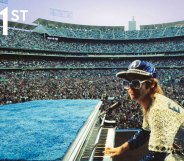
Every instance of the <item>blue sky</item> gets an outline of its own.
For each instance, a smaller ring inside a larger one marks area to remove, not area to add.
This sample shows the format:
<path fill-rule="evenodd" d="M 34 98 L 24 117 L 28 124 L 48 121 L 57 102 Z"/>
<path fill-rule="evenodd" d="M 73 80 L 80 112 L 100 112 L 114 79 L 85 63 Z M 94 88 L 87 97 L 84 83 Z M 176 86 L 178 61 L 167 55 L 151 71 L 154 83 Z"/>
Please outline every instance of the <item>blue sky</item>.
<path fill-rule="evenodd" d="M 8 6 L 9 12 L 16 9 L 17 10 L 23 9 L 29 11 L 26 15 L 26 19 L 25 23 L 31 23 L 38 18 L 43 18 L 55 21 L 63 22 L 67 23 L 88 25 L 107 26 L 125 26 L 127 30 L 128 21 L 134 16 L 137 23 L 137 29 L 139 25 L 144 25 L 162 23 L 178 21 L 184 20 L 184 10 L 183 8 L 184 4 L 184 0 L 123 0 L 8 0 Z M 55 16 L 51 15 L 51 10 L 52 12 L 54 8 L 58 11 L 55 11 L 56 15 Z M 11 16 L 9 14 L 9 19 Z"/>

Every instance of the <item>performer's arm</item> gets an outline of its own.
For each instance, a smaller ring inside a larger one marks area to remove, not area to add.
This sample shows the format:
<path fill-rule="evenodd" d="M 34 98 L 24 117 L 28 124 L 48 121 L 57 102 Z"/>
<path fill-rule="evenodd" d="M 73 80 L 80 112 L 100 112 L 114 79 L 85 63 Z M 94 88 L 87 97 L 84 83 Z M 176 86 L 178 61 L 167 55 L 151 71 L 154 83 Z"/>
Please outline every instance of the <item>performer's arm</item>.
<path fill-rule="evenodd" d="M 142 129 L 134 135 L 131 139 L 124 143 L 120 146 L 115 148 L 109 147 L 106 148 L 104 152 L 106 156 L 107 155 L 113 157 L 121 154 L 125 152 L 126 150 L 131 149 L 133 150 L 134 149 L 142 145 L 147 141 L 148 141 L 150 132 Z"/>
<path fill-rule="evenodd" d="M 130 149 L 132 150 L 137 148 L 144 144 L 145 143 L 149 140 L 150 132 L 151 131 L 147 131 L 143 129 L 142 129 L 136 133 L 132 138 L 128 140 L 129 148 Z"/>

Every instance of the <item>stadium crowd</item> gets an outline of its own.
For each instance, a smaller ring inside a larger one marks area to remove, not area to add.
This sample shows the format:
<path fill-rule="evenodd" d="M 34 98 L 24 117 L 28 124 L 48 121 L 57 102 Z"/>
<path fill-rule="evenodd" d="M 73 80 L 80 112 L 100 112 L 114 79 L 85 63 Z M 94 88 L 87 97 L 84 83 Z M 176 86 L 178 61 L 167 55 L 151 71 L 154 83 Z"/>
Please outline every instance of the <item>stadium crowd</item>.
<path fill-rule="evenodd" d="M 87 41 L 83 42 L 83 41 L 74 40 L 74 39 L 69 41 L 62 39 L 58 41 L 54 40 L 49 40 L 42 34 L 34 33 L 29 31 L 15 30 L 9 29 L 9 36 L 2 36 L 0 31 L 0 46 L 6 48 L 14 48 L 34 50 L 44 50 L 49 51 L 66 52 L 72 54 L 72 53 L 87 54 L 99 54 L 97 55 L 104 54 L 116 54 L 133 53 L 138 55 L 142 53 L 146 53 L 145 54 L 149 53 L 168 52 L 177 52 L 184 51 L 184 39 L 180 37 L 173 39 L 159 39 L 156 41 L 153 39 L 140 41 L 140 40 L 135 41 L 130 39 L 129 42 L 125 41 L 115 41 L 111 42 L 107 41 Z"/>
<path fill-rule="evenodd" d="M 43 59 L 45 58 L 39 59 L 33 58 L 29 59 L 25 58 L 26 59 L 14 58 L 2 58 L 0 61 L 0 67 L 3 68 L 23 68 L 27 67 L 34 68 L 44 68 L 51 67 L 56 68 L 61 67 L 66 68 L 64 67 L 83 68 L 89 68 L 89 67 L 93 68 L 100 67 L 100 68 L 105 67 L 111 67 L 109 68 L 116 67 L 116 68 L 119 67 L 125 66 L 127 65 L 127 61 L 120 61 L 118 60 L 115 62 L 104 60 L 103 61 L 97 60 L 81 60 L 69 59 L 61 60 L 63 59 L 57 60 L 60 58 L 55 58 L 51 60 L 51 58 Z M 182 61 L 181 62 L 182 64 Z"/>
<path fill-rule="evenodd" d="M 86 39 L 92 39 L 115 40 L 123 40 L 138 39 L 157 38 L 162 38 L 179 36 L 183 36 L 184 34 L 184 27 L 182 26 L 169 27 L 165 28 L 140 30 L 132 31 L 124 31 L 124 28 L 120 27 L 110 27 L 104 26 L 106 27 L 100 26 L 102 27 L 95 26 L 91 27 L 85 26 L 71 25 L 67 25 L 69 26 L 54 27 L 50 27 L 40 26 L 47 30 L 50 35 L 61 37 L 75 38 Z"/>
<path fill-rule="evenodd" d="M 49 57 L 51 58 L 46 58 L 42 57 L 41 59 L 39 58 L 32 58 L 34 57 L 28 58 L 10 58 L 2 57 L 0 60 L 0 68 L 18 68 L 22 69 L 27 68 L 70 68 L 68 67 L 77 68 L 120 68 L 128 66 L 128 62 L 130 61 L 124 60 L 119 60 L 121 59 L 113 60 L 98 60 L 100 59 L 92 60 L 81 60 L 69 59 L 55 58 Z M 173 59 L 172 57 L 168 57 L 163 60 L 158 61 L 158 59 L 151 59 L 150 62 L 152 62 L 155 66 L 163 68 L 164 67 L 180 67 L 184 66 L 184 58 L 177 58 Z M 172 60 L 177 60 L 175 61 Z"/>
<path fill-rule="evenodd" d="M 3 55 L 0 59 L 0 105 L 36 100 L 61 99 L 103 99 L 102 111 L 108 108 L 113 103 L 117 101 L 121 101 L 121 107 L 112 110 L 107 114 L 107 118 L 116 120 L 118 127 L 125 128 L 140 127 L 142 122 L 140 109 L 138 105 L 128 99 L 127 91 L 122 88 L 120 79 L 115 77 L 115 74 L 128 66 L 132 60 L 108 59 L 110 60 L 74 59 L 68 59 L 56 57 L 36 57 L 37 54 L 44 55 L 48 52 L 56 54 L 63 51 L 66 55 L 86 55 L 84 54 L 102 55 L 106 54 L 113 55 L 129 54 L 134 55 L 154 53 L 159 54 L 179 53 L 184 51 L 184 27 L 172 27 L 163 29 L 132 31 L 131 32 L 123 31 L 119 28 L 114 29 L 102 28 L 98 31 L 96 28 L 83 30 L 82 28 L 78 29 L 74 28 L 67 28 L 63 31 L 56 29 L 48 29 L 52 36 L 59 36 L 73 38 L 80 38 L 78 39 L 73 39 L 69 41 L 64 39 L 58 40 L 49 40 L 45 34 L 41 34 L 30 31 L 26 31 L 14 29 L 9 29 L 9 36 L 2 36 L 2 29 L 0 26 L 0 47 L 3 48 L 0 52 Z M 183 57 L 179 58 L 174 57 L 162 58 L 150 57 L 151 62 L 158 68 L 158 77 L 166 95 L 184 106 L 184 91 L 182 90 L 184 86 L 184 64 Z M 15 55 L 22 54 L 27 55 L 27 57 L 10 57 L 13 52 Z M 101 39 L 106 40 L 126 40 L 124 41 L 97 41 Z M 27 52 L 16 51 L 24 48 Z M 95 41 L 88 41 L 88 39 L 99 39 Z M 35 55 L 29 55 L 33 51 Z M 79 39 L 85 39 L 85 41 L 81 41 Z M 169 37 L 175 37 L 170 39 Z M 39 51 L 36 55 L 36 51 Z M 5 56 L 7 52 L 7 57 Z"/>
<path fill-rule="evenodd" d="M 0 98 L 0 104 L 16 103 L 20 102 L 36 100 L 59 99 L 103 99 L 102 97 L 104 94 L 109 97 L 114 98 L 114 101 L 122 101 L 121 107 L 113 110 L 109 114 L 111 119 L 115 119 L 117 121 L 118 127 L 122 127 L 127 128 L 140 126 L 142 120 L 137 120 L 141 114 L 140 109 L 137 105 L 129 101 L 126 91 L 122 89 L 121 85 L 121 81 L 115 77 L 115 73 L 121 70 L 119 69 L 107 69 L 95 70 L 84 69 L 76 70 L 68 69 L 66 70 L 28 70 L 18 71 L 14 70 L 10 71 L 1 71 Z M 184 91 L 180 89 L 182 89 L 184 85 L 182 81 L 183 74 L 183 70 L 175 69 L 159 69 L 159 78 L 164 89 L 166 95 L 182 104 L 184 99 Z M 113 102 L 106 104 L 105 102 L 103 108 L 109 107 Z M 116 115 L 118 112 L 118 116 Z"/>

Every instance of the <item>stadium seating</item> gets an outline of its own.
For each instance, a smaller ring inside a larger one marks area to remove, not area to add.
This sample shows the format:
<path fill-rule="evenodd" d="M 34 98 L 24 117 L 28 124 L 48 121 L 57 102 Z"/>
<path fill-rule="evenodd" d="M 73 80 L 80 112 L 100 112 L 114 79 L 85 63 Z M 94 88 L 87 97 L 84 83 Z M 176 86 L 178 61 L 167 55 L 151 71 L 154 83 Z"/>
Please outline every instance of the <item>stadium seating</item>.
<path fill-rule="evenodd" d="M 141 59 L 150 61 L 157 67 L 158 73 L 158 77 L 166 95 L 182 104 L 184 99 L 183 83 L 184 75 L 184 27 L 170 27 L 155 29 L 148 29 L 136 31 L 125 31 L 120 27 L 93 27 L 76 25 L 71 25 L 59 28 L 44 26 L 49 34 L 38 33 L 31 30 L 27 30 L 14 28 L 10 28 L 7 36 L 2 36 L 2 27 L 0 27 L 0 56 L 0 104 L 17 103 L 26 101 L 48 99 L 100 99 L 104 94 L 115 99 L 112 101 L 122 101 L 121 107 L 109 112 L 106 116 L 117 121 L 118 127 L 128 128 L 141 126 L 141 112 L 139 106 L 128 99 L 127 92 L 122 89 L 120 80 L 115 77 L 115 74 L 123 69 L 126 69 L 131 61 L 135 59 Z M 111 104 L 106 100 L 103 105 L 102 110 Z"/>

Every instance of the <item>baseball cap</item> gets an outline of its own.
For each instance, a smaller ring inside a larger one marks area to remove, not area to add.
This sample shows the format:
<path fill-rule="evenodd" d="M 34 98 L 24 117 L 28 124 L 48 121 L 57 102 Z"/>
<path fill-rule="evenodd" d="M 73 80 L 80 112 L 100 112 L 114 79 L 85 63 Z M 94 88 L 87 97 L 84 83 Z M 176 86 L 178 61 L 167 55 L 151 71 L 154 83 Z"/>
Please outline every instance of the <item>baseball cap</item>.
<path fill-rule="evenodd" d="M 116 76 L 120 78 L 126 79 L 128 80 L 132 78 L 145 78 L 143 79 L 150 78 L 156 78 L 156 73 L 155 68 L 153 64 L 149 62 L 140 60 L 136 60 L 132 62 L 129 66 L 127 71 L 122 71 L 117 73 Z"/>

